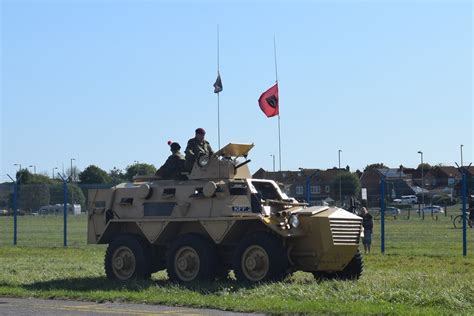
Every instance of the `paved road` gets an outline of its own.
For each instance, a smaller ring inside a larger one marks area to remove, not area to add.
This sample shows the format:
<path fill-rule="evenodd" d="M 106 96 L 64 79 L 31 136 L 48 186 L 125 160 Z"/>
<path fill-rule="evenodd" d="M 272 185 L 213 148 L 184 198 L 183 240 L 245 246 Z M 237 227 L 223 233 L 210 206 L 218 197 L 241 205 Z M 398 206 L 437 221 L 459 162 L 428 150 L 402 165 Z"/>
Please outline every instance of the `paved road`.
<path fill-rule="evenodd" d="M 70 315 L 75 316 L 94 315 L 98 315 L 102 316 L 107 315 L 163 315 L 170 316 L 181 315 L 186 316 L 219 315 L 231 316 L 252 315 L 265 315 L 263 314 L 254 314 L 227 312 L 219 310 L 205 309 L 197 309 L 182 307 L 174 307 L 154 305 L 134 304 L 108 303 L 102 303 L 84 302 L 60 300 L 27 299 L 13 298 L 6 298 L 0 297 L 0 315 L 36 315 L 41 316 Z"/>

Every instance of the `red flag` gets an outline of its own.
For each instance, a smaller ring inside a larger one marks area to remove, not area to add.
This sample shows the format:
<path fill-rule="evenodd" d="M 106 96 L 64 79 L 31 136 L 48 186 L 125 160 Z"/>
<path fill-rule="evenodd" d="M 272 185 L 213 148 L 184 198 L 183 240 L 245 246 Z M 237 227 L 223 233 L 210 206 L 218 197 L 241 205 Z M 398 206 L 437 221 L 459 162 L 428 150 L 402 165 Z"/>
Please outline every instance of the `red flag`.
<path fill-rule="evenodd" d="M 278 87 L 278 83 L 276 83 L 276 84 L 263 93 L 260 97 L 258 101 L 261 109 L 267 117 L 271 117 L 275 116 L 279 114 L 279 106 Z"/>

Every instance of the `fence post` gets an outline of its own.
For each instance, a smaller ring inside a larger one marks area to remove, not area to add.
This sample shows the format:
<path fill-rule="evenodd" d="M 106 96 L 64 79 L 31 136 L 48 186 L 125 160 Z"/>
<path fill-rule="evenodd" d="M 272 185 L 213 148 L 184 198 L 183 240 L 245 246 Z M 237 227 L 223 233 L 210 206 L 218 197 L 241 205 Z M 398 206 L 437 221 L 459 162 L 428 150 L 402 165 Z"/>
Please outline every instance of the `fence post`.
<path fill-rule="evenodd" d="M 63 182 L 64 200 L 64 215 L 63 213 L 64 221 L 64 236 L 63 238 L 64 242 L 64 247 L 67 247 L 67 206 L 67 192 L 68 194 L 67 183 L 66 178 L 63 178 Z"/>
<path fill-rule="evenodd" d="M 466 217 L 467 213 L 466 208 L 467 186 L 466 182 L 466 175 L 465 168 L 462 168 L 462 208 L 463 228 L 463 235 L 462 233 L 463 239 L 463 256 L 465 257 L 467 254 L 467 244 L 466 233 L 467 225 Z"/>
<path fill-rule="evenodd" d="M 384 228 L 385 220 L 385 176 L 382 176 L 381 181 L 381 208 L 380 212 L 381 216 L 381 253 L 384 254 L 385 250 L 385 235 L 384 237 L 385 231 L 385 226 Z"/>
<path fill-rule="evenodd" d="M 12 205 L 13 209 L 13 245 L 17 245 L 17 196 L 18 186 L 18 182 L 21 177 L 21 176 L 15 180 L 8 174 L 6 175 L 11 179 L 14 184 L 14 188 Z"/>
<path fill-rule="evenodd" d="M 18 213 L 17 208 L 18 186 L 18 182 L 16 180 L 14 183 L 13 206 L 13 216 L 14 220 L 13 227 L 13 245 L 17 245 L 17 217 Z"/>

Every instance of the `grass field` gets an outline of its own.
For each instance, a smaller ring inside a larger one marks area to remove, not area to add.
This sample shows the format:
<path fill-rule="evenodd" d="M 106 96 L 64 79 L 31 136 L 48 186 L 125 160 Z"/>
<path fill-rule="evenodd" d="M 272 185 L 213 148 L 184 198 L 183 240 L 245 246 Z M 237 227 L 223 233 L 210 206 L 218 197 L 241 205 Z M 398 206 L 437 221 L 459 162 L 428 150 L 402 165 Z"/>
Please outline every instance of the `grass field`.
<path fill-rule="evenodd" d="M 423 220 L 414 213 L 408 221 L 406 213 L 397 218 L 386 217 L 386 250 L 384 256 L 380 252 L 380 222 L 376 220 L 372 254 L 364 256 L 365 271 L 360 281 L 331 281 L 315 282 L 310 273 L 296 273 L 283 282 L 244 286 L 232 281 L 197 284 L 187 287 L 169 284 L 165 272 L 155 273 L 151 281 L 130 283 L 125 285 L 107 281 L 103 269 L 104 246 L 85 245 L 86 216 L 69 217 L 69 248 L 62 247 L 62 217 L 23 216 L 18 219 L 18 246 L 12 246 L 12 218 L 0 218 L 0 296 L 59 298 L 98 301 L 121 301 L 203 307 L 240 311 L 254 311 L 274 313 L 361 314 L 457 314 L 474 315 L 474 229 L 468 229 L 468 257 L 462 257 L 462 231 L 453 227 L 450 216 L 427 217 Z"/>

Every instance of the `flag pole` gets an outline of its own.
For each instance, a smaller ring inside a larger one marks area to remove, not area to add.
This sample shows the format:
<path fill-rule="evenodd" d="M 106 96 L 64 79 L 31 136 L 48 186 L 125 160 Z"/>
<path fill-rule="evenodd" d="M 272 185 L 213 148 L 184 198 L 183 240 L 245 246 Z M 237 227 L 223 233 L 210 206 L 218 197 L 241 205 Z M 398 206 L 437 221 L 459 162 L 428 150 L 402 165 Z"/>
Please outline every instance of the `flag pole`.
<path fill-rule="evenodd" d="M 222 148 L 220 146 L 220 102 L 219 91 L 217 94 L 217 105 L 218 131 L 218 149 Z M 219 75 L 219 33 L 219 24 L 217 24 L 217 65 L 218 77 Z"/>
<path fill-rule="evenodd" d="M 281 138 L 280 119 L 280 109 L 278 112 L 278 134 L 279 152 L 279 171 L 281 171 Z M 275 34 L 274 37 L 274 56 L 275 68 L 276 84 L 278 84 L 278 79 L 277 62 L 276 45 Z"/>

